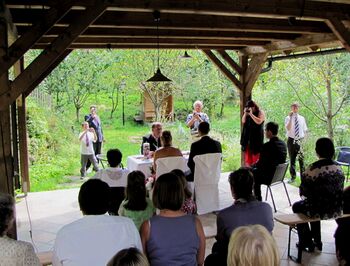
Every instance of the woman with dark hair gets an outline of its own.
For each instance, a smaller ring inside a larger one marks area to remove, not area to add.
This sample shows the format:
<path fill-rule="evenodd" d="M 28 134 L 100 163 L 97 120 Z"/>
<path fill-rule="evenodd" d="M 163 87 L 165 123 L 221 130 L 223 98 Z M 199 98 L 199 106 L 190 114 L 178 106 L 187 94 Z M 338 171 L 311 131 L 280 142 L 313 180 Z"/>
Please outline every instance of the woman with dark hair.
<path fill-rule="evenodd" d="M 240 143 L 243 151 L 244 155 L 245 166 L 249 167 L 258 161 L 260 153 L 263 143 L 264 135 L 263 128 L 263 124 L 265 120 L 265 114 L 254 101 L 251 100 L 247 102 L 242 119 L 243 126 Z"/>
<path fill-rule="evenodd" d="M 156 163 L 157 159 L 162 158 L 168 157 L 183 156 L 180 150 L 179 149 L 172 146 L 172 136 L 170 131 L 166 130 L 167 131 L 163 131 L 161 137 L 161 141 L 162 147 L 155 151 L 153 158 L 154 158 L 153 167 L 154 171 L 156 171 Z"/>
<path fill-rule="evenodd" d="M 121 203 L 119 208 L 118 215 L 128 217 L 133 220 L 137 228 L 139 229 L 143 221 L 147 220 L 155 214 L 155 209 L 152 202 L 149 198 L 146 198 L 145 175 L 140 171 L 134 171 L 129 173 L 127 183 L 125 200 Z"/>
<path fill-rule="evenodd" d="M 159 176 L 155 184 L 153 195 L 153 200 L 154 206 L 160 210 L 159 214 L 144 222 L 141 227 L 141 239 L 144 251 L 146 253 L 151 265 L 157 266 L 172 265 L 202 265 L 204 261 L 205 249 L 205 238 L 202 225 L 198 217 L 191 215 L 187 215 L 180 210 L 185 199 L 183 186 L 180 179 L 172 173 L 169 173 Z"/>
<path fill-rule="evenodd" d="M 0 265 L 7 265 L 30 266 L 37 266 L 41 265 L 38 258 L 35 253 L 32 244 L 22 241 L 17 241 L 6 236 L 7 233 L 14 221 L 15 217 L 15 201 L 11 195 L 7 194 L 0 193 Z"/>
<path fill-rule="evenodd" d="M 323 219 L 338 217 L 342 212 L 342 196 L 344 181 L 344 175 L 340 166 L 333 159 L 335 152 L 334 145 L 331 139 L 327 138 L 321 138 L 317 140 L 315 149 L 319 160 L 310 165 L 301 176 L 301 183 L 299 189 L 299 193 L 303 200 L 294 203 L 292 208 L 294 213 L 302 213 L 312 217 L 317 217 Z M 311 231 L 308 224 L 303 224 L 297 225 L 299 240 L 298 247 L 310 252 L 313 252 L 316 246 L 322 252 L 321 231 L 321 226 L 320 221 L 310 223 Z"/>

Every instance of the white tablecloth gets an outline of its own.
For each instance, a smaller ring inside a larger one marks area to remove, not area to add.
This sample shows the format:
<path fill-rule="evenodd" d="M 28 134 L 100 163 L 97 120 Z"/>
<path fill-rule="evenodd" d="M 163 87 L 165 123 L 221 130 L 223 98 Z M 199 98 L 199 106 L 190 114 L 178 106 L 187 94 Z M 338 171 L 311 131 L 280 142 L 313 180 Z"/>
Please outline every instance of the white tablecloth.
<path fill-rule="evenodd" d="M 151 174 L 151 168 L 153 164 L 153 158 L 149 159 L 144 158 L 144 156 L 142 155 L 131 155 L 133 156 L 128 156 L 127 161 L 127 168 L 130 172 L 133 171 L 138 170 L 144 173 L 146 177 L 149 177 Z M 187 164 L 189 152 L 187 151 L 182 151 L 183 155 Z"/>

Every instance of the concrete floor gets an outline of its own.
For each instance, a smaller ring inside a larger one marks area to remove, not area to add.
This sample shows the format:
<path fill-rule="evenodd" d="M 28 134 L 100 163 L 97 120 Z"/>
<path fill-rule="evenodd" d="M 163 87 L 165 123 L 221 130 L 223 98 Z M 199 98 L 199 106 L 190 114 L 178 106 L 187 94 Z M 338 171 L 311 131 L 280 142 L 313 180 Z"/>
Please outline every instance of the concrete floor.
<path fill-rule="evenodd" d="M 79 189 L 69 189 L 65 190 L 61 190 L 33 193 L 29 193 L 27 197 L 19 201 L 16 206 L 18 239 L 30 242 L 32 242 L 35 248 L 39 252 L 48 251 L 52 250 L 57 231 L 64 225 L 82 217 L 78 204 L 77 197 Z M 333 219 L 332 221 L 322 221 L 322 230 L 323 252 L 303 253 L 302 265 L 338 265 L 335 253 L 334 240 L 333 235 L 336 227 L 336 223 Z M 281 265 L 298 265 L 287 258 L 288 227 L 280 224 L 276 222 L 273 234 L 277 242 L 281 256 Z M 200 215 L 207 239 L 206 244 L 206 254 L 209 254 L 212 246 L 215 241 L 216 227 L 216 216 L 213 214 Z M 291 213 L 291 207 L 289 206 L 282 184 L 272 187 L 277 209 L 277 213 Z M 227 178 L 227 173 L 223 173 L 221 178 L 220 187 L 220 194 L 221 208 L 230 205 L 233 201 L 230 194 Z M 299 200 L 298 189 L 288 184 L 287 187 L 292 203 Z M 298 241 L 296 234 L 292 234 L 292 248 L 291 253 L 296 255 L 297 251 L 294 243 Z M 263 196 L 266 188 L 262 187 Z M 267 200 L 271 204 L 271 197 Z"/>

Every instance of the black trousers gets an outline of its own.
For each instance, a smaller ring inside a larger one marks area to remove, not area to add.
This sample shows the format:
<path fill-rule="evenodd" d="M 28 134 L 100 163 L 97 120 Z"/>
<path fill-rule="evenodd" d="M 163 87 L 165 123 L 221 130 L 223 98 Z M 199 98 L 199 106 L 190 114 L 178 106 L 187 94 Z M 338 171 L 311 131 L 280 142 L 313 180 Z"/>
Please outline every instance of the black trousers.
<path fill-rule="evenodd" d="M 253 168 L 252 170 L 254 178 L 254 194 L 257 200 L 262 201 L 261 189 L 261 185 L 263 184 L 266 185 L 270 185 L 272 180 L 272 175 L 267 174 L 256 168 Z"/>
<path fill-rule="evenodd" d="M 289 137 L 287 143 L 288 150 L 290 162 L 290 169 L 289 167 L 291 178 L 294 179 L 296 178 L 296 158 L 298 157 L 299 164 L 300 170 L 300 174 L 304 172 L 305 171 L 304 164 L 304 156 L 300 145 L 300 141 L 294 141 L 294 139 Z"/>
<path fill-rule="evenodd" d="M 93 143 L 93 145 L 95 156 L 98 154 L 101 154 L 102 142 L 99 142 L 97 141 Z M 91 163 L 89 159 L 86 166 L 86 171 L 91 165 Z M 97 161 L 98 163 L 99 161 L 96 157 Z"/>
<path fill-rule="evenodd" d="M 320 221 L 315 221 L 317 222 L 310 222 L 310 228 L 308 223 L 306 223 L 297 225 L 297 229 L 299 238 L 299 244 L 305 247 L 306 246 L 307 247 L 314 242 L 316 243 L 320 243 L 321 241 L 321 225 Z M 295 202 L 292 207 L 294 213 L 301 213 L 306 214 L 307 210 L 308 211 L 304 200 L 300 200 L 302 201 Z M 311 231 L 310 229 L 311 226 Z"/>

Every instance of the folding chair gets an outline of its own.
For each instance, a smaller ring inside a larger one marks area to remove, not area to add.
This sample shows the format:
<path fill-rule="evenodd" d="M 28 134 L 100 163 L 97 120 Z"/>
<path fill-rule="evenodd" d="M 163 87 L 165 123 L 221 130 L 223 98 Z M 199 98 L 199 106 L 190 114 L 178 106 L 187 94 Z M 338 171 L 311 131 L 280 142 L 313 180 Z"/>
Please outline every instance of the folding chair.
<path fill-rule="evenodd" d="M 276 212 L 277 212 L 273 196 L 272 192 L 271 187 L 272 186 L 282 183 L 284 187 L 290 206 L 291 206 L 291 202 L 290 199 L 286 186 L 284 182 L 285 175 L 287 171 L 289 163 L 287 162 L 285 163 L 279 164 L 276 168 L 274 175 L 270 184 L 268 185 L 267 185 L 265 201 L 267 201 L 268 196 L 268 192 L 270 192 L 275 213 Z"/>
<path fill-rule="evenodd" d="M 348 170 L 347 171 L 347 176 L 346 181 L 348 182 L 349 175 L 350 163 L 350 147 L 342 146 L 344 147 L 338 147 L 336 148 L 337 156 L 336 162 L 342 166 L 347 166 Z"/>

